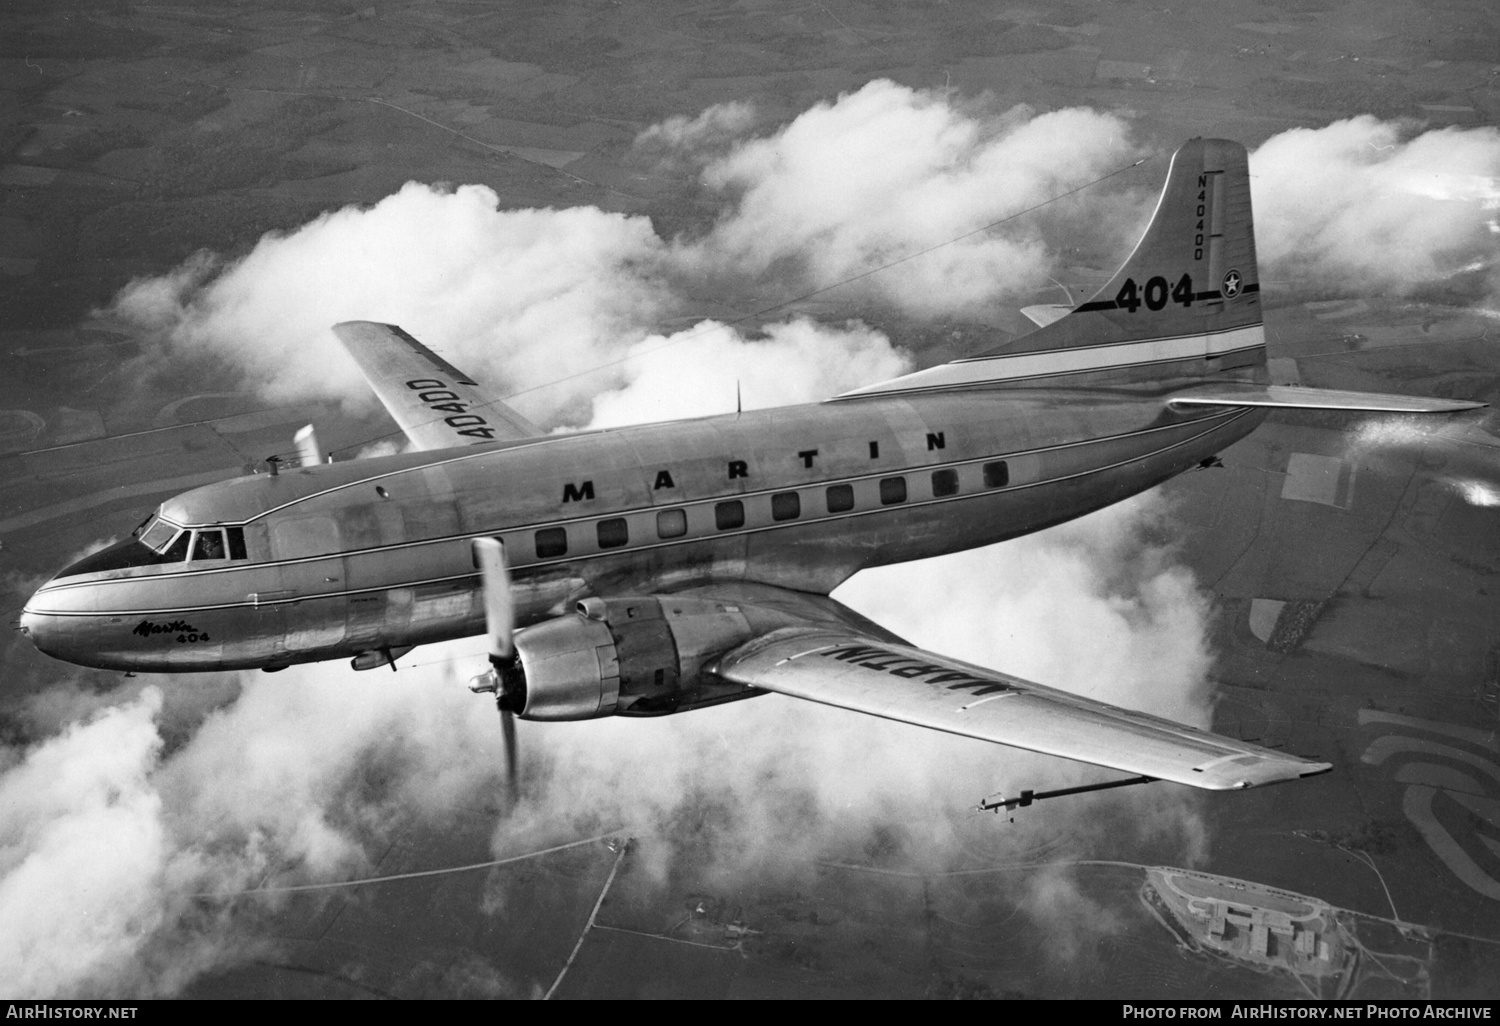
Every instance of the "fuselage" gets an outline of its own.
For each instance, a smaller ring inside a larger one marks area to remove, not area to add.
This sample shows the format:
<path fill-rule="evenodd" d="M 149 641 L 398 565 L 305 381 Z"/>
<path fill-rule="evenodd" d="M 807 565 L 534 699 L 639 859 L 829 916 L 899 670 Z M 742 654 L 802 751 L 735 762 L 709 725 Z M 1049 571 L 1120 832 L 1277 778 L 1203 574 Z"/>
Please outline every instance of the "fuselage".
<path fill-rule="evenodd" d="M 862 568 L 970 549 L 1027 533 L 1114 503 L 1192 467 L 1251 431 L 1264 415 L 1248 408 L 1177 412 L 1155 397 L 1102 390 L 981 390 L 861 399 L 315 466 L 238 478 L 190 491 L 163 504 L 137 536 L 67 568 L 31 598 L 21 622 L 41 651 L 76 664 L 138 671 L 193 671 L 287 665 L 394 649 L 481 633 L 484 619 L 470 541 L 479 535 L 501 538 L 511 567 L 519 627 L 553 616 L 576 599 L 601 591 L 656 593 L 722 581 L 753 582 L 824 595 Z"/>

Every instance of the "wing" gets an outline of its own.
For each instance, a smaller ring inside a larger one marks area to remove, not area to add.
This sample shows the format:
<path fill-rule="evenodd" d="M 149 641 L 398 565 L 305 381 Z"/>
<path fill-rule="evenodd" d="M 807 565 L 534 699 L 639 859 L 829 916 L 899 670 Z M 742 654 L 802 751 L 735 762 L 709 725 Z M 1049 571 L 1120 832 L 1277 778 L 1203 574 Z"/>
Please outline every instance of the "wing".
<path fill-rule="evenodd" d="M 1260 385 L 1245 383 L 1179 392 L 1169 397 L 1168 403 L 1175 406 L 1201 406 L 1240 407 L 1253 406 L 1294 409 L 1314 409 L 1406 413 L 1444 413 L 1483 408 L 1487 403 L 1467 400 L 1451 400 L 1412 396 L 1344 391 L 1296 386 Z"/>
<path fill-rule="evenodd" d="M 398 326 L 365 321 L 353 321 L 337 324 L 332 329 L 354 359 L 375 393 L 417 450 L 431 450 L 495 440 L 512 440 L 542 436 L 545 432 L 506 405 L 485 395 L 476 383 Z"/>
<path fill-rule="evenodd" d="M 889 719 L 1207 789 L 1233 789 L 1290 780 L 1327 771 L 1332 765 L 1289 755 L 1143 713 L 1123 709 L 846 628 L 812 623 L 775 629 L 727 653 L 705 669 L 729 681 Z"/>

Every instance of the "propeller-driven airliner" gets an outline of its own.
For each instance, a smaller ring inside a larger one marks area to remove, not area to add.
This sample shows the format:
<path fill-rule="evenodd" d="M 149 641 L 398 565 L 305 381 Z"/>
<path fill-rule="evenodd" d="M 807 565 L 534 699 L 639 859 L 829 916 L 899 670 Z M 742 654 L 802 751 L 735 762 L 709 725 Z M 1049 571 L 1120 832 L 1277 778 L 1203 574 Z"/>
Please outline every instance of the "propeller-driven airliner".
<path fill-rule="evenodd" d="M 260 472 L 195 489 L 164 502 L 130 537 L 64 568 L 26 603 L 21 626 L 42 653 L 85 666 L 145 672 L 269 669 L 345 657 L 361 670 L 393 664 L 415 646 L 488 633 L 491 663 L 470 687 L 495 697 L 510 739 L 513 721 L 664 715 L 774 693 L 1205 789 L 1243 788 L 1318 774 L 1331 765 L 1096 701 L 918 648 L 828 596 L 860 569 L 991 545 L 1098 510 L 1209 461 L 1279 407 L 1445 414 L 1483 403 L 1269 385 L 1245 149 L 1230 140 L 1192 139 L 1176 152 L 1153 218 L 1133 253 L 1097 295 L 999 349 L 868 385 L 814 404 L 575 434 L 547 434 L 396 325 L 349 321 L 333 328 L 411 444 L 405 454 Z"/>

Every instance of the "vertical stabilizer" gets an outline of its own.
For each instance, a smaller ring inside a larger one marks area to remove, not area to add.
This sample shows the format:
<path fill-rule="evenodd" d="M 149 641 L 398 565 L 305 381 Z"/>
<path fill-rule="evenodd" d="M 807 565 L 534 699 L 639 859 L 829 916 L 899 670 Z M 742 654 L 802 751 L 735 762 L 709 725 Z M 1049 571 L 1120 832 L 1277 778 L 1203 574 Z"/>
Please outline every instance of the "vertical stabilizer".
<path fill-rule="evenodd" d="M 1201 138 L 1188 141 L 1175 153 L 1151 223 L 1133 252 L 1106 286 L 1071 312 L 1001 349 L 846 393 L 843 397 L 1006 384 L 1033 386 L 1104 386 L 1142 384 L 1172 388 L 1204 382 L 1263 380 L 1264 345 L 1246 149 L 1234 141 Z"/>

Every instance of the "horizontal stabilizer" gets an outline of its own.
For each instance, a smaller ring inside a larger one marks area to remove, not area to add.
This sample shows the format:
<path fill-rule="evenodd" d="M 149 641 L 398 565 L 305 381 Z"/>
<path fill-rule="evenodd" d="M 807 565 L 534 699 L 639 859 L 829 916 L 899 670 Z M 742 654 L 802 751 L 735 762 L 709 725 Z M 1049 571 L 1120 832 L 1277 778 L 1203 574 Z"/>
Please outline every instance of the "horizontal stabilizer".
<path fill-rule="evenodd" d="M 1068 304 L 1040 304 L 1021 308 L 1021 313 L 1038 326 L 1044 327 L 1058 320 L 1072 312 L 1073 307 Z"/>
<path fill-rule="evenodd" d="M 1487 403 L 1475 401 L 1334 390 L 1295 386 L 1246 384 L 1232 384 L 1180 392 L 1169 397 L 1168 402 L 1173 406 L 1255 407 L 1402 413 L 1447 413 L 1482 408 Z"/>
<path fill-rule="evenodd" d="M 332 329 L 357 364 L 374 391 L 416 450 L 423 451 L 477 443 L 539 437 L 545 432 L 508 406 L 486 395 L 475 381 L 396 325 L 353 320 L 335 325 Z"/>

